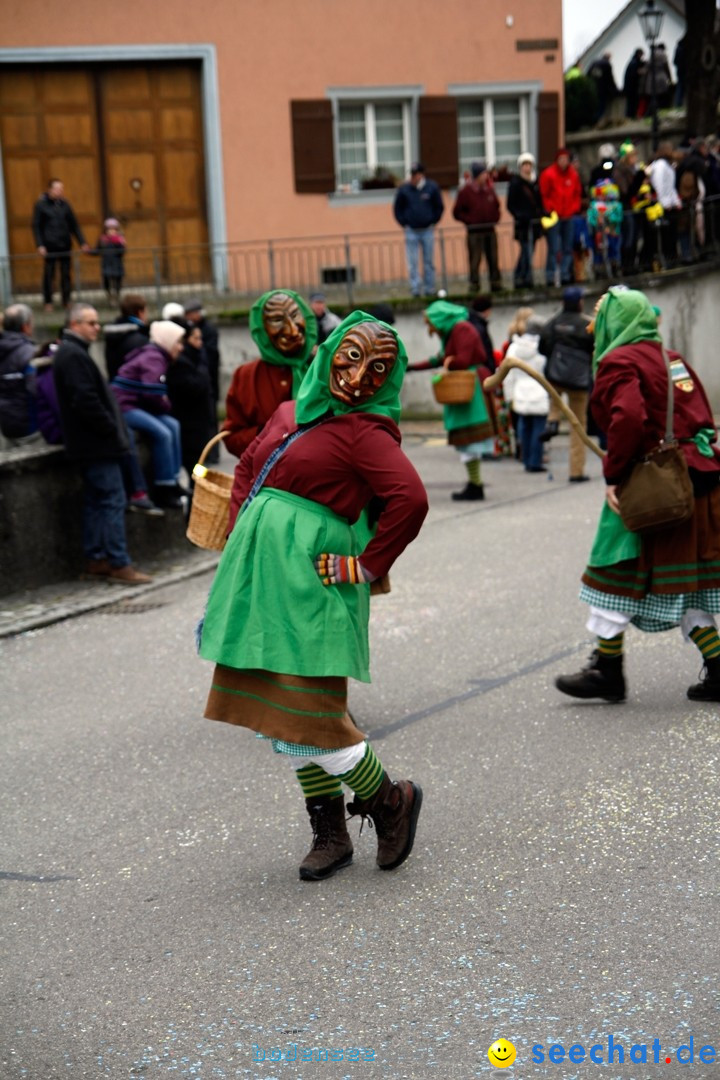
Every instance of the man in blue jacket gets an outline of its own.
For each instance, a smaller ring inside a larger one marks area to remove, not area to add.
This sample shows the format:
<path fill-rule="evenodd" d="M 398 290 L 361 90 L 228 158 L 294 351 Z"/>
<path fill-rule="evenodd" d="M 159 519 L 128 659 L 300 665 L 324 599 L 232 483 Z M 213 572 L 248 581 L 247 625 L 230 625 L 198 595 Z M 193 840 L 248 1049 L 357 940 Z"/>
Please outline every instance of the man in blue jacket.
<path fill-rule="evenodd" d="M 426 177 L 424 164 L 417 162 L 411 166 L 410 179 L 399 187 L 394 202 L 394 214 L 397 221 L 405 231 L 406 249 L 410 289 L 413 296 L 421 296 L 421 283 L 419 269 L 419 250 L 422 250 L 423 268 L 422 292 L 427 296 L 435 296 L 434 239 L 434 227 L 441 218 L 444 208 L 442 196 L 438 185 Z"/>

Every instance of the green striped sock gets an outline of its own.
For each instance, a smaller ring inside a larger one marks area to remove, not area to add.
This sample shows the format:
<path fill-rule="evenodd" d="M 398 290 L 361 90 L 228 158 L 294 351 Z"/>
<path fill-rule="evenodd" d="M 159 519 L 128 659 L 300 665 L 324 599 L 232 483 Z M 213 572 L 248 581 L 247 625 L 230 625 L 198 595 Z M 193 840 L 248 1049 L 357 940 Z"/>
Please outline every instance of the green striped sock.
<path fill-rule="evenodd" d="M 297 770 L 296 774 L 306 799 L 322 796 L 342 796 L 343 792 L 342 786 L 338 777 L 328 774 L 319 766 L 313 762 Z"/>
<path fill-rule="evenodd" d="M 368 743 L 362 760 L 349 772 L 341 774 L 340 778 L 355 794 L 360 800 L 365 800 L 371 797 L 379 788 L 382 782 L 384 774 L 383 766 Z"/>
<path fill-rule="evenodd" d="M 713 625 L 709 627 L 697 627 L 690 631 L 689 635 L 701 652 L 704 659 L 712 659 L 720 656 L 720 637 L 717 630 Z"/>
<path fill-rule="evenodd" d="M 617 657 L 623 654 L 624 633 L 621 633 L 610 639 L 598 637 L 597 642 L 598 651 L 601 655 L 609 657 Z"/>
<path fill-rule="evenodd" d="M 481 486 L 481 463 L 479 459 L 473 459 L 466 463 L 466 468 L 470 482 L 478 486 Z"/>

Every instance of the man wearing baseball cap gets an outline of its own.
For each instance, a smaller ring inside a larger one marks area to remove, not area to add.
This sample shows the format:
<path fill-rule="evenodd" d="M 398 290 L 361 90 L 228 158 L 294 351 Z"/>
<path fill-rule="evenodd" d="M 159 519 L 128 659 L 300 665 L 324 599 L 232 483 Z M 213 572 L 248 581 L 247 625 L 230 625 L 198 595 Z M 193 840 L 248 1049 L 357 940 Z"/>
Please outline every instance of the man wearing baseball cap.
<path fill-rule="evenodd" d="M 409 179 L 398 188 L 394 202 L 394 216 L 405 232 L 406 252 L 410 289 L 413 296 L 435 296 L 436 282 L 434 263 L 434 227 L 439 222 L 444 210 L 442 195 L 437 184 L 426 177 L 424 164 L 418 161 L 411 165 Z M 422 286 L 419 269 L 419 254 L 422 250 L 423 271 Z"/>

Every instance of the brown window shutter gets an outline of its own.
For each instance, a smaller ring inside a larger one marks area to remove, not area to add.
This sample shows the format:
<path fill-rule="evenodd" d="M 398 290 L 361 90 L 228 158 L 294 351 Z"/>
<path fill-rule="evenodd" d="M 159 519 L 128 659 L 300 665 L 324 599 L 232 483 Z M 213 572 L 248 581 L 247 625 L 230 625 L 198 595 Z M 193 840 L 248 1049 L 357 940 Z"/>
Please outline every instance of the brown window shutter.
<path fill-rule="evenodd" d="M 555 92 L 541 92 L 538 96 L 537 112 L 538 132 L 538 169 L 543 169 L 554 162 L 558 147 L 562 145 L 559 127 L 559 94 Z"/>
<path fill-rule="evenodd" d="M 291 100 L 291 110 L 295 188 L 296 193 L 329 193 L 335 191 L 335 169 L 334 160 L 332 104 L 329 100 Z"/>
<path fill-rule="evenodd" d="M 457 106 L 455 98 L 447 96 L 426 96 L 420 98 L 418 107 L 420 157 L 427 171 L 428 177 L 433 180 L 442 188 L 457 187 L 459 175 L 459 164 Z"/>

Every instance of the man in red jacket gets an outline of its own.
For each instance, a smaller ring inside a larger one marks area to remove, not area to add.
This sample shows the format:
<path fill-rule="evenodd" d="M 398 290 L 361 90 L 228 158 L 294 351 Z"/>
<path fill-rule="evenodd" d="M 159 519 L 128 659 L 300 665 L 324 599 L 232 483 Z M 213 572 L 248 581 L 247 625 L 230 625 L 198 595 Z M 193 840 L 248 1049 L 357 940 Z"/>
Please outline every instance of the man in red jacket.
<path fill-rule="evenodd" d="M 580 213 L 582 200 L 582 184 L 578 173 L 570 163 L 570 153 L 562 146 L 557 152 L 555 162 L 540 174 L 539 185 L 543 204 L 548 215 L 556 214 L 558 219 L 556 224 L 546 231 L 547 250 L 546 283 L 554 286 L 558 255 L 561 254 L 561 285 L 573 284 L 573 242 L 574 216 Z"/>
<path fill-rule="evenodd" d="M 486 164 L 480 160 L 471 164 L 472 180 L 459 189 L 453 209 L 453 217 L 466 225 L 470 288 L 474 293 L 479 291 L 479 270 L 483 252 L 488 265 L 491 291 L 501 291 L 502 286 L 497 254 L 497 239 L 494 227 L 500 216 L 500 206 Z"/>

